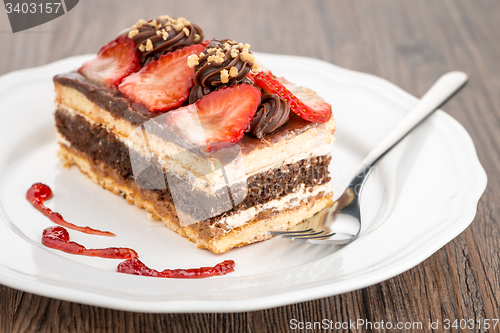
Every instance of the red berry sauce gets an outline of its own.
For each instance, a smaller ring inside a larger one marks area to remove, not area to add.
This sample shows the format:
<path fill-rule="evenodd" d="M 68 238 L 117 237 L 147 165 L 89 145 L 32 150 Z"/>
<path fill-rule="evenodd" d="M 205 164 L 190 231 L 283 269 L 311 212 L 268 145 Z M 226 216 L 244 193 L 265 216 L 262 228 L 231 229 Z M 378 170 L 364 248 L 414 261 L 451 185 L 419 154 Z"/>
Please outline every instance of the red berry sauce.
<path fill-rule="evenodd" d="M 72 254 L 90 256 L 113 259 L 128 259 L 118 265 L 117 271 L 122 273 L 145 276 L 168 278 L 202 278 L 225 275 L 234 271 L 235 264 L 233 260 L 227 260 L 220 263 L 213 267 L 206 267 L 186 269 L 166 269 L 160 272 L 148 267 L 138 259 L 137 252 L 129 248 L 121 248 L 87 249 L 82 245 L 70 240 L 69 233 L 64 227 L 90 234 L 108 236 L 116 236 L 112 233 L 107 231 L 102 231 L 86 227 L 77 226 L 64 220 L 62 216 L 58 213 L 53 212 L 48 208 L 43 205 L 44 201 L 51 199 L 53 195 L 50 187 L 41 183 L 36 183 L 31 186 L 26 195 L 27 200 L 31 202 L 34 207 L 55 223 L 62 226 L 52 226 L 44 229 L 42 236 L 42 244 L 48 247 Z"/>
<path fill-rule="evenodd" d="M 102 249 L 88 249 L 78 243 L 71 241 L 67 230 L 60 226 L 52 226 L 44 229 L 42 237 L 42 244 L 48 247 L 63 251 L 67 253 L 81 255 L 90 256 L 113 259 L 129 259 L 138 257 L 137 251 L 127 248 L 114 248 L 114 247 Z"/>
<path fill-rule="evenodd" d="M 89 226 L 83 227 L 75 225 L 64 220 L 60 213 L 54 212 L 50 209 L 44 206 L 44 201 L 51 199 L 54 196 L 49 186 L 41 183 L 34 183 L 27 192 L 26 198 L 35 208 L 41 212 L 51 220 L 55 223 L 65 227 L 85 233 L 89 234 L 105 236 L 116 236 L 115 234 L 108 231 L 102 231 L 90 228 Z"/>
<path fill-rule="evenodd" d="M 235 264 L 233 260 L 227 260 L 220 263 L 213 267 L 206 267 L 187 269 L 166 269 L 160 272 L 148 267 L 137 258 L 133 258 L 120 263 L 117 268 L 117 272 L 136 275 L 167 278 L 202 278 L 225 275 L 234 271 Z"/>

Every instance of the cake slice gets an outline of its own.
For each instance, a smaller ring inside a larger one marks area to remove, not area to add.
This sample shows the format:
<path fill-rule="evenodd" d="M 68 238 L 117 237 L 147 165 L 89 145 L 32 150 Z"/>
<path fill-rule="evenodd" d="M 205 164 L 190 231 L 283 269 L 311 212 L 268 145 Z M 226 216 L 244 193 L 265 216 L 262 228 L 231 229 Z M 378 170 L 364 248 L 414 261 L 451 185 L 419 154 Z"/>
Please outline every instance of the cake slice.
<path fill-rule="evenodd" d="M 101 49 L 96 58 L 86 63 L 77 71 L 59 75 L 54 78 L 56 96 L 55 119 L 59 149 L 58 155 L 65 167 L 76 166 L 94 182 L 149 212 L 151 217 L 162 221 L 169 228 L 192 241 L 199 247 L 217 253 L 270 238 L 267 231 L 296 225 L 332 203 L 328 170 L 335 126 L 329 105 L 313 92 L 259 70 L 248 46 L 231 40 L 204 42 L 202 29 L 184 19 L 162 16 L 156 20 L 140 21 L 125 34 Z"/>

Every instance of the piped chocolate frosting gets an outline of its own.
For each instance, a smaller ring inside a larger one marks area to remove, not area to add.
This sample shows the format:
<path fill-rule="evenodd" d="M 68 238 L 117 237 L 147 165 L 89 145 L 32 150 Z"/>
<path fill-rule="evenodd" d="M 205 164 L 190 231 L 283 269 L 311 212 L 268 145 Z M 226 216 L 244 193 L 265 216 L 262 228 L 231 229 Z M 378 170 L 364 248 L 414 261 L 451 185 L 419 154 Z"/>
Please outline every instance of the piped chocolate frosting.
<path fill-rule="evenodd" d="M 199 55 L 192 55 L 188 60 L 188 64 L 195 69 L 194 85 L 190 94 L 189 102 L 192 103 L 199 99 L 208 93 L 227 86 L 233 86 L 240 83 L 253 84 L 246 76 L 252 69 L 256 71 L 257 67 L 254 57 L 249 51 L 250 45 L 239 43 L 229 39 L 221 40 L 214 39 L 208 45 L 204 51 Z"/>
<path fill-rule="evenodd" d="M 263 139 L 265 135 L 273 132 L 280 127 L 289 121 L 290 107 L 284 99 L 280 98 L 277 94 L 269 93 L 263 93 L 261 100 L 261 104 L 254 117 L 250 125 L 250 133 L 259 139 Z"/>
<path fill-rule="evenodd" d="M 189 103 L 193 103 L 213 91 L 243 83 L 254 85 L 253 81 L 249 79 L 247 75 L 251 71 L 257 71 L 257 67 L 254 56 L 249 51 L 250 45 L 239 43 L 229 39 L 221 40 L 214 39 L 209 44 L 204 51 L 199 55 L 191 55 L 188 59 L 188 65 L 195 69 L 194 86 L 190 89 Z M 259 139 L 263 139 L 265 135 L 271 133 L 283 125 L 289 120 L 290 108 L 286 101 L 276 94 L 270 93 L 263 93 L 261 103 L 250 125 L 249 132 Z"/>
<path fill-rule="evenodd" d="M 129 31 L 128 36 L 137 44 L 137 48 L 141 51 L 141 63 L 144 67 L 151 61 L 159 59 L 162 55 L 183 47 L 203 42 L 204 35 L 201 28 L 182 17 L 176 19 L 166 15 L 150 21 L 140 20 Z"/>

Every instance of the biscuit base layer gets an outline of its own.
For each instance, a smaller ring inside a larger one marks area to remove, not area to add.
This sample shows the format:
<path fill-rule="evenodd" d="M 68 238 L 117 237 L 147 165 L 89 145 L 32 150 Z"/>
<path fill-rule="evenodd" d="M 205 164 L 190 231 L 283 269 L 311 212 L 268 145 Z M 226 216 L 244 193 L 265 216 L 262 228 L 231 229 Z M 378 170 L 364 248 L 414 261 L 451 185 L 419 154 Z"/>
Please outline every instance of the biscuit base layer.
<path fill-rule="evenodd" d="M 58 155 L 65 167 L 76 166 L 93 181 L 113 193 L 124 197 L 129 203 L 145 209 L 156 219 L 162 221 L 167 227 L 195 243 L 197 247 L 207 249 L 214 253 L 221 254 L 233 248 L 269 239 L 268 231 L 285 228 L 292 227 L 309 218 L 332 203 L 332 193 L 321 193 L 301 200 L 300 205 L 284 209 L 278 212 L 271 210 L 261 210 L 256 218 L 238 227 L 233 228 L 223 235 L 217 238 L 200 238 L 195 228 L 191 225 L 181 226 L 175 212 L 175 208 L 171 206 L 172 214 L 159 213 L 154 200 L 145 196 L 134 182 L 125 180 L 119 181 L 119 177 L 114 170 L 101 163 L 97 165 L 82 154 L 60 143 Z M 259 216 L 264 217 L 259 220 Z"/>

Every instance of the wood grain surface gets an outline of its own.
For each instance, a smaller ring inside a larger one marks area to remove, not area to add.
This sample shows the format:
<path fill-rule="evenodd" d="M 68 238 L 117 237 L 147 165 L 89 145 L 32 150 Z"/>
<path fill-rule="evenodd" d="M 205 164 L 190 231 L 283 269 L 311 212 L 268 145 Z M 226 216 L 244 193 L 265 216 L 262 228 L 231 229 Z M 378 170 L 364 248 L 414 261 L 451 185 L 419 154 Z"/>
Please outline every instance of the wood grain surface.
<path fill-rule="evenodd" d="M 424 322 L 449 319 L 498 319 L 500 292 L 500 203 L 500 2 L 496 0 L 355 0 L 330 1 L 326 0 L 206 0 L 173 1 L 133 0 L 82 0 L 73 10 L 54 21 L 24 32 L 12 34 L 4 8 L 0 12 L 0 74 L 41 65 L 70 56 L 95 52 L 117 33 L 140 18 L 153 18 L 161 14 L 187 17 L 202 27 L 208 37 L 230 38 L 250 44 L 255 51 L 307 56 L 325 60 L 339 66 L 376 75 L 388 80 L 417 96 L 421 96 L 443 72 L 460 69 L 470 75 L 469 85 L 443 108 L 466 128 L 474 140 L 479 157 L 488 175 L 488 188 L 479 203 L 477 215 L 471 226 L 456 238 L 418 266 L 385 282 L 363 289 L 340 295 L 292 305 L 255 312 L 222 314 L 152 314 L 124 312 L 52 299 L 0 286 L 0 332 L 290 332 L 290 320 L 319 321 L 325 318 L 342 322 L 359 319 L 375 322 Z M 458 332 L 482 331 L 475 329 L 451 329 Z"/>

